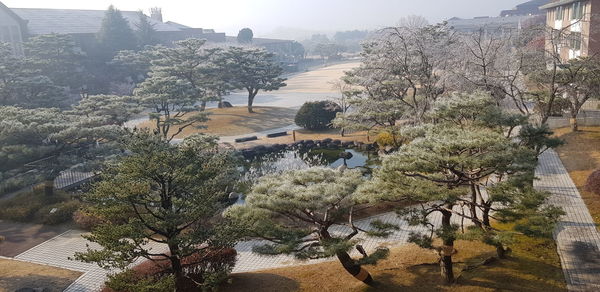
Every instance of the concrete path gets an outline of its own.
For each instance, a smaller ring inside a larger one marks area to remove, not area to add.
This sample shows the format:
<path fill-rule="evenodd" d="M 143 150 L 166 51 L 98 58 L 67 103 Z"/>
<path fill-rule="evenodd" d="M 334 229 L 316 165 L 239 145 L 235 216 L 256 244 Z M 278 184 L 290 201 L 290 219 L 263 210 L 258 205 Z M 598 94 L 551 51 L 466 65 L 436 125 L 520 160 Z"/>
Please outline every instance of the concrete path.
<path fill-rule="evenodd" d="M 566 213 L 555 230 L 554 235 L 557 245 L 557 250 L 561 260 L 563 270 L 569 291 L 600 291 L 600 234 L 583 200 L 556 152 L 551 149 L 541 155 L 536 173 L 539 179 L 533 183 L 537 189 L 548 191 L 552 193 L 549 203 L 561 207 Z"/>
<path fill-rule="evenodd" d="M 20 254 L 14 258 L 19 260 L 84 272 L 85 273 L 64 291 L 70 292 L 99 291 L 106 280 L 109 272 L 94 264 L 85 263 L 69 259 L 76 252 L 86 251 L 88 245 L 92 248 L 99 248 L 96 244 L 89 242 L 82 237 L 83 231 L 70 230 Z M 246 272 L 315 263 L 334 260 L 333 258 L 307 261 L 300 261 L 290 256 L 265 256 L 252 253 L 252 247 L 263 242 L 256 240 L 239 243 L 235 248 L 238 252 L 238 260 L 233 272 Z M 395 224 L 401 228 L 386 238 L 361 238 L 361 243 L 367 251 L 372 251 L 380 246 L 396 246 L 406 243 L 410 232 L 424 230 L 422 226 L 409 226 L 407 222 L 399 218 L 395 212 L 389 212 L 357 221 L 356 225 L 361 228 L 368 229 L 371 221 L 379 219 L 384 222 Z M 340 226 L 331 229 L 333 234 L 342 232 L 347 235 L 349 228 Z M 440 222 L 441 217 L 436 214 L 431 217 L 431 222 L 437 226 Z M 155 250 L 161 250 L 165 247 L 154 243 L 151 247 Z M 355 250 L 353 256 L 359 256 Z M 459 224 L 457 217 L 455 223 Z"/>

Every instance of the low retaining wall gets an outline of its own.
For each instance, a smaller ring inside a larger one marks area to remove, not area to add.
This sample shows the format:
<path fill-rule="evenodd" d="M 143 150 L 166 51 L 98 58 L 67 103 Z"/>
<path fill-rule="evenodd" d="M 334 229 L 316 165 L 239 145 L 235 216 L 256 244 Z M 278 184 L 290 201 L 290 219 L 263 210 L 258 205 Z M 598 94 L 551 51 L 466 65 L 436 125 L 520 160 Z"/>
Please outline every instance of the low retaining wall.
<path fill-rule="evenodd" d="M 555 129 L 559 128 L 568 127 L 570 126 L 570 118 L 562 117 L 552 117 L 548 119 L 547 123 L 550 128 L 551 129 Z M 597 116 L 593 117 L 579 117 L 577 120 L 579 126 L 600 126 L 600 116 Z"/>

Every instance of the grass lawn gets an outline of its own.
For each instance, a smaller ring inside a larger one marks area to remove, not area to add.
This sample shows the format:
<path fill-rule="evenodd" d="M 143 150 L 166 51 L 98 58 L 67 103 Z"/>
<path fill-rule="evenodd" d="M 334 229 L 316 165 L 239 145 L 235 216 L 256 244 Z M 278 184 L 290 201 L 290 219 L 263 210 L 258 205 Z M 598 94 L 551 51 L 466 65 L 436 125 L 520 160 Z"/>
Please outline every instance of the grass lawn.
<path fill-rule="evenodd" d="M 48 288 L 52 291 L 62 291 L 78 278 L 83 273 L 54 267 L 23 262 L 14 260 L 0 259 L 0 291 L 15 291 L 22 288 Z"/>
<path fill-rule="evenodd" d="M 335 261 L 318 264 L 275 269 L 251 273 L 233 274 L 231 282 L 223 287 L 222 291 L 364 291 L 546 291 L 567 291 L 555 246 L 552 240 L 520 238 L 521 242 L 512 245 L 513 253 L 508 259 L 495 261 L 487 265 L 479 265 L 483 260 L 496 255 L 493 248 L 478 242 L 458 241 L 456 245 L 458 253 L 454 258 L 458 282 L 450 286 L 444 284 L 440 276 L 439 266 L 436 262 L 437 256 L 429 251 L 410 244 L 392 249 L 390 257 L 377 265 L 366 267 L 378 283 L 373 287 L 368 287 L 347 274 L 339 262 Z M 460 272 L 463 268 L 475 266 L 475 268 Z"/>
<path fill-rule="evenodd" d="M 600 167 L 600 127 L 580 127 L 580 131 L 572 133 L 569 128 L 564 128 L 555 130 L 556 135 L 565 140 L 566 144 L 557 149 L 561 159 L 578 189 L 596 223 L 600 223 L 600 196 L 587 192 L 583 190 L 586 181 L 588 177 L 592 172 Z"/>
<path fill-rule="evenodd" d="M 294 118 L 297 110 L 293 109 L 272 107 L 254 107 L 255 114 L 249 114 L 246 107 L 219 108 L 207 109 L 210 114 L 210 120 L 204 125 L 208 128 L 202 129 L 197 128 L 193 125 L 187 128 L 176 137 L 179 138 L 184 138 L 196 133 L 205 133 L 220 136 L 234 136 L 288 126 L 294 124 Z M 155 128 L 153 121 L 148 121 L 137 126 L 140 128 Z M 172 129 L 173 133 L 177 129 Z"/>

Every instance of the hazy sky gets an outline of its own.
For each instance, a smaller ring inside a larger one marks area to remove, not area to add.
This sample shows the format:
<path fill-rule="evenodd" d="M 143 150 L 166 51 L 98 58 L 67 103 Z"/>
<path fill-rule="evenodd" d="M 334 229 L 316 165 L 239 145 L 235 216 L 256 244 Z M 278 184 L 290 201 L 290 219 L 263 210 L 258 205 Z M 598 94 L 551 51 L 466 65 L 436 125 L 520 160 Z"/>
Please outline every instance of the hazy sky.
<path fill-rule="evenodd" d="M 434 23 L 454 16 L 468 18 L 476 16 L 498 15 L 500 10 L 508 9 L 528 0 L 0 0 L 9 7 L 20 8 L 60 8 L 83 9 L 106 9 L 111 3 L 121 10 L 137 10 L 142 9 L 147 12 L 149 7 L 162 7 L 164 19 L 178 22 L 190 26 L 215 29 L 221 32 L 226 32 L 230 35 L 236 35 L 240 28 L 251 27 L 257 36 L 268 34 L 280 27 L 310 30 L 327 30 L 372 29 L 394 24 L 404 15 L 422 15 Z"/>

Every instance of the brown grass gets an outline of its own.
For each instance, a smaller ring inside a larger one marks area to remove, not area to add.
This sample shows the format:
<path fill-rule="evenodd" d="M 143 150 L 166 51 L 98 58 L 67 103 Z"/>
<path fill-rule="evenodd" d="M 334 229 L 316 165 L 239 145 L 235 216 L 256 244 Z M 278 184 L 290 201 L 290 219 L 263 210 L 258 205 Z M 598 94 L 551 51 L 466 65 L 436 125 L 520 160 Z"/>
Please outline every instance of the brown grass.
<path fill-rule="evenodd" d="M 83 273 L 74 271 L 53 267 L 5 259 L 0 259 L 0 291 L 15 291 L 22 288 L 48 288 L 52 291 L 62 291 L 78 278 Z"/>
<path fill-rule="evenodd" d="M 335 261 L 318 264 L 275 269 L 252 273 L 233 274 L 231 283 L 224 286 L 222 291 L 372 291 L 537 291 L 566 291 L 561 269 L 552 240 L 533 240 L 515 246 L 512 256 L 508 259 L 495 261 L 490 264 L 478 266 L 484 260 L 495 255 L 493 248 L 478 242 L 458 241 L 456 245 L 459 253 L 454 257 L 456 272 L 459 276 L 457 283 L 449 286 L 444 284 L 440 276 L 439 267 L 436 262 L 437 256 L 430 251 L 411 244 L 392 249 L 390 257 L 377 265 L 365 267 L 370 271 L 377 283 L 375 287 L 367 287 L 345 272 L 340 263 Z M 474 270 L 460 272 L 466 266 L 477 266 Z"/>
<path fill-rule="evenodd" d="M 221 136 L 232 136 L 267 130 L 275 128 L 283 127 L 294 124 L 294 118 L 297 110 L 285 108 L 269 107 L 254 107 L 255 114 L 249 114 L 246 107 L 234 107 L 230 108 L 216 108 L 207 110 L 210 114 L 210 120 L 205 124 L 196 124 L 186 128 L 176 138 L 184 138 L 196 133 L 203 133 Z M 147 121 L 137 126 L 140 128 L 147 128 L 154 129 L 156 124 L 152 121 Z M 203 125 L 208 128 L 202 129 L 196 127 Z M 177 129 L 171 129 L 171 133 L 175 133 Z"/>
<path fill-rule="evenodd" d="M 557 149 L 562 161 L 579 191 L 596 223 L 600 223 L 600 197 L 584 190 L 585 183 L 588 177 L 592 172 L 600 167 L 600 127 L 580 127 L 580 131 L 572 133 L 569 128 L 564 128 L 555 130 L 556 135 L 565 140 L 565 145 Z"/>

